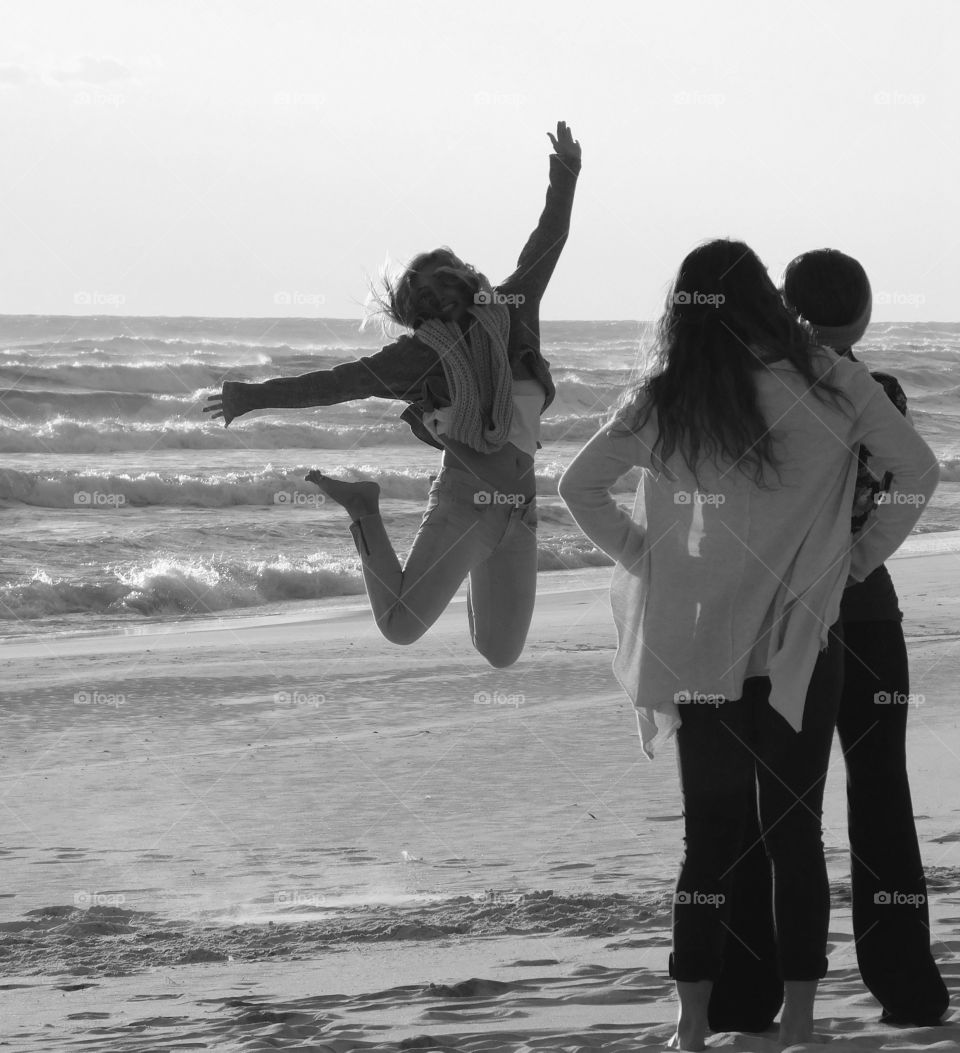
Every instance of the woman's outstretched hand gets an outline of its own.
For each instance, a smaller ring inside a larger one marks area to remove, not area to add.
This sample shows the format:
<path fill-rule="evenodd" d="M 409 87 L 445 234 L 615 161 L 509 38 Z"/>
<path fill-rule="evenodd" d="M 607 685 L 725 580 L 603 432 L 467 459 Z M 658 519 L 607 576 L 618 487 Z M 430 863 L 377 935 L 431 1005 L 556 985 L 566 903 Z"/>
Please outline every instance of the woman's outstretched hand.
<path fill-rule="evenodd" d="M 212 414 L 213 419 L 223 418 L 225 426 L 229 426 L 233 419 L 246 411 L 241 404 L 240 383 L 227 381 L 223 385 L 221 393 L 208 396 L 207 403 L 202 412 Z"/>
<path fill-rule="evenodd" d="M 561 159 L 581 161 L 581 147 L 579 141 L 573 139 L 572 133 L 564 120 L 557 123 L 556 136 L 548 132 L 554 151 Z"/>

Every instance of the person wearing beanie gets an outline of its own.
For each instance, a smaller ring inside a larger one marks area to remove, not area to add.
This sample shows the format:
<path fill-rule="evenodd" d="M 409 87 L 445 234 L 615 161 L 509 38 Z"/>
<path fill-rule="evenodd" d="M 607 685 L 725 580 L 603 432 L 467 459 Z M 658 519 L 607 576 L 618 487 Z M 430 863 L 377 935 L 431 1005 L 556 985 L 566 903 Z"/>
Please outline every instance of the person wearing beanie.
<path fill-rule="evenodd" d="M 910 794 L 905 745 L 910 684 L 907 655 L 897 594 L 887 567 L 882 563 L 861 582 L 847 584 L 840 609 L 843 632 L 843 681 L 836 725 L 846 765 L 853 924 L 858 966 L 865 984 L 882 1006 L 881 1021 L 897 1026 L 935 1026 L 949 1007 L 949 994 L 931 952 L 927 892 Z M 712 1030 L 767 1030 L 783 1002 L 783 983 L 776 976 L 774 924 L 771 902 L 771 876 L 762 850 L 757 850 L 756 818 L 751 818 L 735 880 L 734 927 L 742 939 L 732 944 L 710 998 L 709 1020 Z M 853 348 L 865 334 L 872 313 L 872 292 L 860 261 L 833 249 L 820 249 L 797 256 L 785 270 L 782 293 L 786 306 L 810 327 L 815 343 L 855 362 Z M 875 509 L 889 497 L 891 476 L 874 470 L 870 451 L 861 445 L 851 524 L 854 537 L 870 529 Z M 896 407 L 909 420 L 906 397 L 897 379 L 888 373 L 871 372 Z"/>

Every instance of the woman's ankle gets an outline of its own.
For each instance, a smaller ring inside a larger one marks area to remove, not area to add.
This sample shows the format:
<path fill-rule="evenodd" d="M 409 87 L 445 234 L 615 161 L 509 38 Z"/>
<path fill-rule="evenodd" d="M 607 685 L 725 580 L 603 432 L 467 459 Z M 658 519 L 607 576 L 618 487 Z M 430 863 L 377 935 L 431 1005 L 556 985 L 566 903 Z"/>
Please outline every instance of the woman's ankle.
<path fill-rule="evenodd" d="M 813 1023 L 815 999 L 819 981 L 784 981 L 784 1002 L 780 1022 L 780 1040 L 787 1045 L 813 1041 L 814 1037 Z"/>

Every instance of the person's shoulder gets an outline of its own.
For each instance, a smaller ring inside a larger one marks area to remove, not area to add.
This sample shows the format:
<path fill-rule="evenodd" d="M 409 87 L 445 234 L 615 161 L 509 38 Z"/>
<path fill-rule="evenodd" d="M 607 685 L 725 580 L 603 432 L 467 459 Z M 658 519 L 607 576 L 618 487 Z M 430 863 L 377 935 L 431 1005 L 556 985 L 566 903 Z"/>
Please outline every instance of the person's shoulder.
<path fill-rule="evenodd" d="M 868 399 L 875 392 L 875 385 L 869 370 L 865 364 L 842 355 L 832 349 L 818 345 L 813 345 L 810 350 L 810 360 L 815 373 L 819 378 L 832 384 L 851 396 L 862 395 Z"/>
<path fill-rule="evenodd" d="M 907 410 L 907 397 L 899 381 L 891 374 L 880 371 L 872 371 L 871 378 L 882 386 L 887 396 L 903 415 Z"/>
<path fill-rule="evenodd" d="M 619 444 L 639 444 L 645 448 L 649 447 L 652 436 L 656 436 L 658 429 L 656 408 L 645 392 L 639 392 L 629 404 L 616 409 L 599 431 L 610 441 Z"/>

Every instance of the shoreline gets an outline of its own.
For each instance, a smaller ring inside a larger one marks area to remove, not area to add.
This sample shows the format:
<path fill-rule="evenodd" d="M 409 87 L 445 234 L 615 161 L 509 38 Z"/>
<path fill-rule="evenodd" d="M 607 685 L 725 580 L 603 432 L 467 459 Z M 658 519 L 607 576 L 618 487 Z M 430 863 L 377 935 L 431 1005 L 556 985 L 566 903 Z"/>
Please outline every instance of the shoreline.
<path fill-rule="evenodd" d="M 2 638 L 3 644 L 13 647 L 40 639 L 73 640 L 94 640 L 98 638 L 163 636 L 184 633 L 207 633 L 230 630 L 268 628 L 280 626 L 300 626 L 314 622 L 329 622 L 340 616 L 349 617 L 370 611 L 364 595 L 354 597 L 332 596 L 328 598 L 283 602 L 283 607 L 296 606 L 297 610 L 259 614 L 245 613 L 244 607 L 228 613 L 209 614 L 171 622 L 157 620 L 148 624 L 126 625 L 88 630 L 72 629 L 46 633 L 41 631 Z M 538 596 L 553 596 L 571 593 L 604 591 L 608 589 L 612 566 L 591 566 L 565 570 L 543 570 L 538 577 Z M 902 562 L 956 554 L 960 561 L 960 529 L 912 535 L 886 563 L 894 568 Z M 450 604 L 459 605 L 465 604 L 466 588 L 464 583 Z"/>

